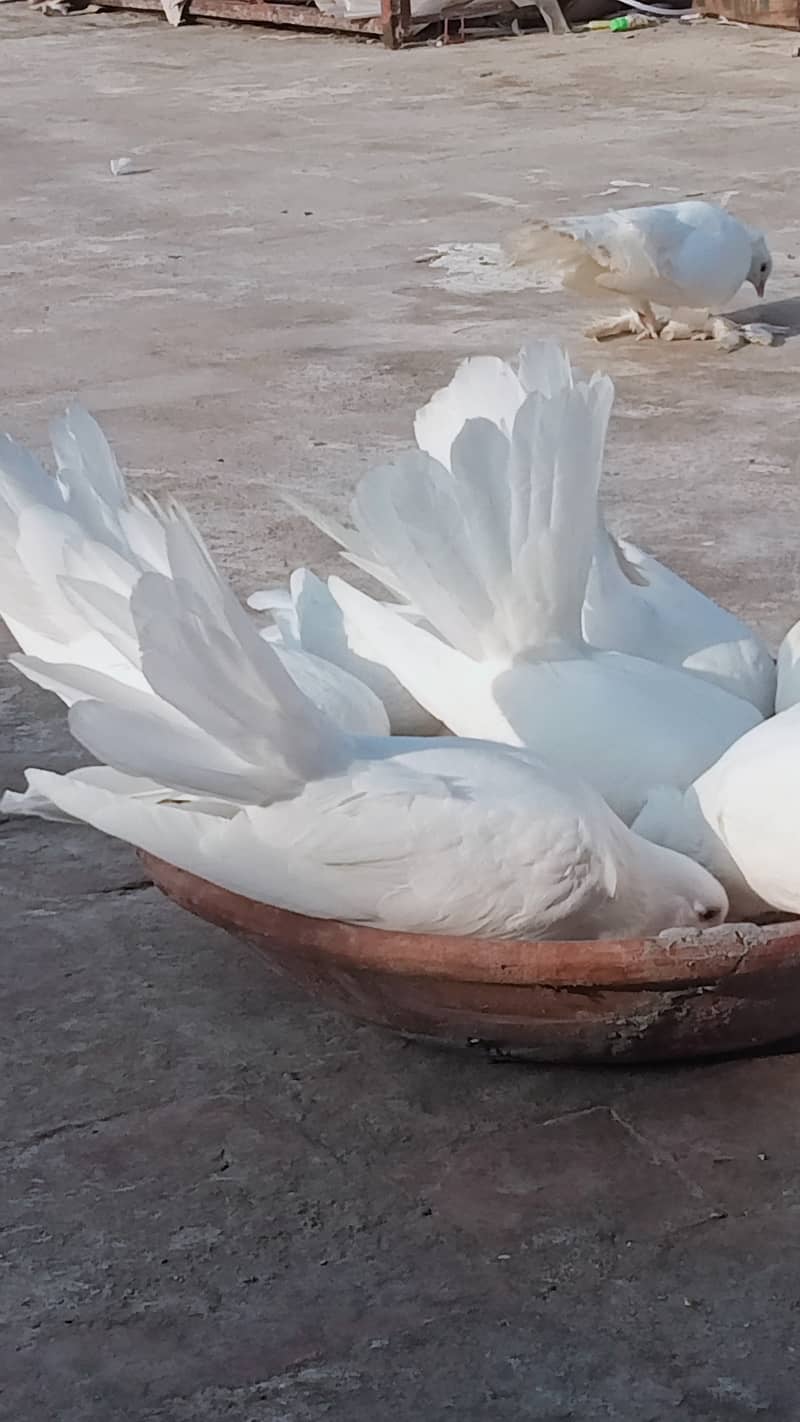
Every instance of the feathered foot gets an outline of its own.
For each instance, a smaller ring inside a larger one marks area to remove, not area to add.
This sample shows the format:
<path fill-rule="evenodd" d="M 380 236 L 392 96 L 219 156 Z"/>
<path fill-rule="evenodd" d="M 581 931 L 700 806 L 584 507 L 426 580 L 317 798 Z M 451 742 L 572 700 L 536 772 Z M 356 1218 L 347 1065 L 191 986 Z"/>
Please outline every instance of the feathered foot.
<path fill-rule="evenodd" d="M 619 337 L 638 333 L 642 328 L 634 312 L 623 312 L 619 317 L 601 319 L 592 323 L 584 332 L 586 336 L 599 342 Z"/>
<path fill-rule="evenodd" d="M 707 324 L 707 339 L 712 339 L 720 351 L 729 352 L 737 350 L 747 343 L 745 328 L 728 318 L 716 316 L 711 316 Z"/>
<path fill-rule="evenodd" d="M 711 325 L 711 312 L 707 309 L 680 309 L 677 314 L 672 316 L 662 327 L 660 334 L 661 339 L 667 341 L 694 340 L 704 341 L 712 338 Z"/>
<path fill-rule="evenodd" d="M 788 334 L 788 328 L 770 325 L 766 323 L 751 323 L 739 324 L 727 317 L 709 315 L 699 324 L 673 319 L 669 320 L 661 331 L 661 339 L 668 341 L 677 340 L 714 341 L 718 349 L 728 353 L 737 350 L 746 344 L 772 345 L 776 335 Z"/>
<path fill-rule="evenodd" d="M 596 321 L 586 330 L 585 334 L 596 341 L 601 341 L 632 334 L 637 340 L 657 339 L 664 323 L 659 320 L 647 302 L 639 309 L 631 309 L 622 313 L 619 317 Z"/>

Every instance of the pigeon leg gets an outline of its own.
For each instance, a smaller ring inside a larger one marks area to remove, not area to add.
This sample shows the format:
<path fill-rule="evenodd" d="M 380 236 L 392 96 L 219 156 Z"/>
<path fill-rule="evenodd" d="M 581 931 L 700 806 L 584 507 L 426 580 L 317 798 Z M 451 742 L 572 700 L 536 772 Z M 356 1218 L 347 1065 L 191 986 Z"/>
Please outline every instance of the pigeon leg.
<path fill-rule="evenodd" d="M 635 313 L 639 326 L 636 339 L 658 339 L 665 322 L 658 319 L 650 303 L 645 301 L 637 309 Z"/>

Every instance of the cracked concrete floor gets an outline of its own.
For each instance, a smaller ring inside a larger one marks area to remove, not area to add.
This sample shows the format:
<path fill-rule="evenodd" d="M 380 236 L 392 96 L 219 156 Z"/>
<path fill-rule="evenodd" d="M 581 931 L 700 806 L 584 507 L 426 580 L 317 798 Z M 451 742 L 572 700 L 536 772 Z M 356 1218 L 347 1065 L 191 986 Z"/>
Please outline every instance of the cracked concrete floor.
<path fill-rule="evenodd" d="M 9 821 L 2 826 L 3 956 L 2 1414 L 19 1422 L 319 1422 L 446 1422 L 602 1422 L 797 1418 L 799 1069 L 792 1053 L 691 1068 L 612 1072 L 503 1066 L 421 1050 L 331 1014 L 265 971 L 244 948 L 175 909 L 145 886 L 130 852 L 83 830 Z M 41 448 L 48 418 L 76 390 L 104 422 L 135 485 L 184 497 L 243 592 L 305 559 L 326 572 L 332 550 L 280 504 L 281 484 L 334 505 L 370 460 L 409 439 L 411 412 L 469 351 L 512 352 L 525 335 L 553 331 L 615 373 L 620 391 L 606 486 L 616 520 L 777 637 L 795 612 L 799 342 L 724 358 L 703 347 L 588 346 L 577 334 L 589 314 L 556 293 L 495 290 L 414 261 L 437 244 L 490 244 L 526 208 L 540 215 L 601 206 L 613 181 L 650 183 L 620 191 L 621 201 L 738 188 L 738 209 L 768 227 L 777 256 L 771 319 L 798 327 L 797 69 L 791 35 L 706 26 L 621 37 L 493 42 L 395 55 L 343 41 L 209 26 L 172 31 L 151 16 L 51 19 L 5 4 L 0 235 L 6 427 Z M 22 766 L 75 764 L 59 705 L 3 670 L 3 781 L 19 785 Z M 150 173 L 113 180 L 108 159 L 132 153 Z"/>

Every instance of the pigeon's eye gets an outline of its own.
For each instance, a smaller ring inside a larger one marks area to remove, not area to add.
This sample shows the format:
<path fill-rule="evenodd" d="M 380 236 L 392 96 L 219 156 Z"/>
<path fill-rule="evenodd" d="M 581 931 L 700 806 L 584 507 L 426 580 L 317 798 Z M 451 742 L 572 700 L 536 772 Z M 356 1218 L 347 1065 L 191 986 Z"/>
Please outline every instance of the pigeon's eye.
<path fill-rule="evenodd" d="M 702 922 L 710 922 L 714 920 L 718 917 L 719 910 L 713 907 L 709 907 L 701 911 L 698 915 L 699 920 Z"/>
<path fill-rule="evenodd" d="M 762 263 L 762 264 L 760 268 L 761 275 L 766 274 L 767 270 L 767 265 L 766 263 Z"/>

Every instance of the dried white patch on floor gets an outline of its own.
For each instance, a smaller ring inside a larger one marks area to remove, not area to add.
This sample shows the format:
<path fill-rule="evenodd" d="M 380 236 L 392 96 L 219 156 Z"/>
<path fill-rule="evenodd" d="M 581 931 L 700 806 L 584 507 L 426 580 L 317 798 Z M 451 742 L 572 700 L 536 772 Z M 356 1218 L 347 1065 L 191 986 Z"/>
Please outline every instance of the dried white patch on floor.
<path fill-rule="evenodd" d="M 509 196 L 492 194 L 488 192 L 468 192 L 464 195 L 471 197 L 488 205 L 502 207 L 521 207 L 525 205 L 517 199 Z"/>
<path fill-rule="evenodd" d="M 513 266 L 499 244 L 477 243 L 448 243 L 433 247 L 430 253 L 419 260 L 428 264 L 433 271 L 442 274 L 437 277 L 438 284 L 453 292 L 464 294 L 491 292 L 511 292 L 529 289 L 551 292 L 560 289 L 560 282 L 549 274 L 538 273 L 530 268 L 521 268 Z"/>

